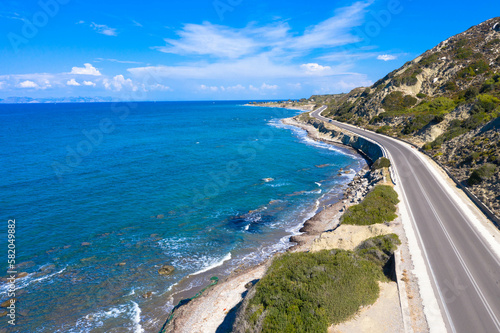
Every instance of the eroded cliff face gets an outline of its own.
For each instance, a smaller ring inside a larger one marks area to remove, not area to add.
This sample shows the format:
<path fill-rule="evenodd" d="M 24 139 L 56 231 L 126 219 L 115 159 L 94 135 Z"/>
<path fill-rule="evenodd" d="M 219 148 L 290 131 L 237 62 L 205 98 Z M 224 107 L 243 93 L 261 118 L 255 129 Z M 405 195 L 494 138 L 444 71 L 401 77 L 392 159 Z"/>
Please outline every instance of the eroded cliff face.
<path fill-rule="evenodd" d="M 314 118 L 310 117 L 308 113 L 293 117 L 295 121 L 312 126 L 318 129 L 319 133 L 320 133 L 318 139 L 322 139 L 339 143 L 353 148 L 367 157 L 372 161 L 376 161 L 378 158 L 383 157 L 382 149 L 377 144 L 358 136 L 351 132 L 341 129 L 333 124 L 325 123 Z"/>
<path fill-rule="evenodd" d="M 442 164 L 488 206 L 496 215 L 500 217 L 500 159 L 500 130 L 498 125 L 500 113 L 500 18 L 497 17 L 484 22 L 446 40 L 400 68 L 390 73 L 370 87 L 357 88 L 346 94 L 338 95 L 328 95 L 327 102 L 328 108 L 322 115 L 338 120 L 362 126 L 375 131 L 407 140 L 422 148 Z M 479 182 L 470 180 L 474 174 L 481 175 Z M 481 171 L 488 168 L 487 173 Z"/>

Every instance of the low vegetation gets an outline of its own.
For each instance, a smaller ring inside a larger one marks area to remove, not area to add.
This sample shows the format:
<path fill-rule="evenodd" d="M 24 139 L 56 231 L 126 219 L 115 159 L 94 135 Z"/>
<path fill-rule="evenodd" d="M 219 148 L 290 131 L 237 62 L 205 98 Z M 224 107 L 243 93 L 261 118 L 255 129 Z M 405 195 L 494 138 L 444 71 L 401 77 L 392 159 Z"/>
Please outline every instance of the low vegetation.
<path fill-rule="evenodd" d="M 490 163 L 486 163 L 476 169 L 475 168 L 471 174 L 471 175 L 467 181 L 468 185 L 475 185 L 480 183 L 484 180 L 486 180 L 492 177 L 495 173 L 497 169 L 496 165 Z"/>
<path fill-rule="evenodd" d="M 391 166 L 391 163 L 389 159 L 385 157 L 380 157 L 380 158 L 376 160 L 373 164 L 371 168 L 373 170 L 375 170 L 383 168 L 387 168 Z"/>
<path fill-rule="evenodd" d="M 355 225 L 370 225 L 378 223 L 390 222 L 396 218 L 396 206 L 399 202 L 398 195 L 391 186 L 385 185 L 378 185 L 369 193 L 368 193 L 364 200 L 359 204 L 349 207 L 341 218 L 341 223 Z"/>
<path fill-rule="evenodd" d="M 335 250 L 325 250 L 313 253 L 287 253 L 275 259 L 265 276 L 258 282 L 254 296 L 249 302 L 244 314 L 245 319 L 251 328 L 248 332 L 326 332 L 329 326 L 347 320 L 357 312 L 361 306 L 373 304 L 379 296 L 379 290 L 378 281 L 387 281 L 384 270 L 392 254 L 400 243 L 398 236 L 393 234 L 368 239 L 359 246 L 355 251 Z"/>

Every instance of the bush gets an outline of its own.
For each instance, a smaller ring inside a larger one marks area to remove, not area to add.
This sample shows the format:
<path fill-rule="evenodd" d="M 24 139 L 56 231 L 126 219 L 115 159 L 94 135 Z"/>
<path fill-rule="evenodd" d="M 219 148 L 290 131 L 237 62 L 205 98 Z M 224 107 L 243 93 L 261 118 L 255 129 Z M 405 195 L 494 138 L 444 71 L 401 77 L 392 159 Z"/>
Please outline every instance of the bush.
<path fill-rule="evenodd" d="M 421 99 L 425 98 L 428 96 L 426 94 L 422 93 L 418 93 L 416 96 Z"/>
<path fill-rule="evenodd" d="M 274 259 L 265 276 L 256 284 L 254 297 L 248 302 L 248 307 L 244 309 L 244 315 L 251 328 L 262 327 L 261 332 L 326 332 L 329 326 L 346 320 L 356 313 L 360 307 L 372 304 L 378 299 L 379 292 L 378 281 L 387 281 L 383 269 L 396 248 L 401 243 L 397 235 L 391 234 L 368 239 L 359 246 L 355 251 L 335 250 L 325 250 L 313 253 L 300 252 L 296 253 L 286 253 Z"/>
<path fill-rule="evenodd" d="M 473 87 L 470 88 L 465 91 L 465 92 L 464 96 L 466 100 L 471 100 L 475 98 L 479 93 L 479 90 L 477 88 Z"/>
<path fill-rule="evenodd" d="M 356 225 L 370 225 L 379 223 L 390 222 L 396 218 L 396 204 L 399 202 L 397 194 L 391 186 L 383 185 L 378 185 L 370 192 L 360 204 L 349 207 L 341 219 L 341 223 Z"/>
<path fill-rule="evenodd" d="M 403 107 L 407 108 L 413 106 L 417 103 L 418 100 L 414 97 L 409 95 L 405 95 L 403 99 Z"/>
<path fill-rule="evenodd" d="M 444 86 L 447 91 L 456 91 L 458 88 L 455 82 L 450 80 L 451 81 L 449 81 L 444 85 L 446 86 Z"/>
<path fill-rule="evenodd" d="M 418 64 L 423 67 L 431 67 L 431 65 L 435 63 L 441 56 L 441 52 L 437 52 L 426 57 L 422 58 Z"/>
<path fill-rule="evenodd" d="M 370 95 L 371 91 L 371 90 L 370 88 L 366 88 L 363 92 L 361 96 L 362 97 L 366 97 Z"/>
<path fill-rule="evenodd" d="M 425 114 L 423 115 L 418 115 L 411 119 L 405 126 L 402 131 L 402 133 L 407 135 L 416 132 L 420 130 L 436 118 L 431 114 Z"/>
<path fill-rule="evenodd" d="M 386 134 L 391 130 L 391 126 L 387 125 L 386 125 L 379 127 L 376 131 L 376 133 Z"/>
<path fill-rule="evenodd" d="M 467 67 L 458 72 L 458 76 L 462 78 L 467 78 L 482 74 L 488 71 L 489 70 L 489 66 L 487 62 L 482 59 L 473 63 Z"/>
<path fill-rule="evenodd" d="M 400 91 L 395 91 L 390 93 L 384 98 L 382 102 L 382 106 L 388 111 L 394 111 L 399 109 L 402 107 L 403 99 L 403 93 Z"/>
<path fill-rule="evenodd" d="M 473 50 L 467 47 L 463 47 L 458 49 L 455 57 L 458 59 L 466 59 L 470 58 L 474 54 Z"/>
<path fill-rule="evenodd" d="M 394 91 L 387 95 L 382 101 L 382 105 L 386 111 L 396 111 L 404 109 L 412 106 L 416 104 L 418 100 L 414 97 L 409 95 L 404 96 L 402 92 L 398 91 Z"/>
<path fill-rule="evenodd" d="M 371 168 L 373 170 L 384 168 L 387 168 L 391 166 L 391 163 L 389 159 L 385 157 L 380 157 L 380 158 L 376 160 L 373 164 Z"/>
<path fill-rule="evenodd" d="M 491 178 L 495 173 L 497 168 L 494 164 L 489 163 L 485 163 L 485 164 L 478 168 L 474 170 L 471 174 L 471 175 L 467 181 L 468 185 L 475 185 L 480 183 L 484 180 Z"/>
<path fill-rule="evenodd" d="M 489 113 L 493 111 L 499 104 L 500 106 L 500 100 L 497 98 L 493 96 L 485 94 L 481 95 L 478 95 L 478 97 L 473 109 L 473 112 L 485 112 Z"/>

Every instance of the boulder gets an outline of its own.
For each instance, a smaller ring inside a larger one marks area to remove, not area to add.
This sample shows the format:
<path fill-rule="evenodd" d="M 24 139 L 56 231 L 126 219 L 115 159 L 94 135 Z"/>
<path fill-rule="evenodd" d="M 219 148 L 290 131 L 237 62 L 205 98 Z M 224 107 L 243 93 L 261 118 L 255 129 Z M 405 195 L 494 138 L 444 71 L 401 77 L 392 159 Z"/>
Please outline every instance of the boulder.
<path fill-rule="evenodd" d="M 169 275 L 173 273 L 175 269 L 173 266 L 169 265 L 163 265 L 158 271 L 159 274 L 162 275 Z"/>
<path fill-rule="evenodd" d="M 7 300 L 1 303 L 0 306 L 1 307 L 5 308 L 9 306 L 10 304 L 11 306 L 11 299 Z M 13 298 L 13 300 L 16 300 L 16 298 Z"/>

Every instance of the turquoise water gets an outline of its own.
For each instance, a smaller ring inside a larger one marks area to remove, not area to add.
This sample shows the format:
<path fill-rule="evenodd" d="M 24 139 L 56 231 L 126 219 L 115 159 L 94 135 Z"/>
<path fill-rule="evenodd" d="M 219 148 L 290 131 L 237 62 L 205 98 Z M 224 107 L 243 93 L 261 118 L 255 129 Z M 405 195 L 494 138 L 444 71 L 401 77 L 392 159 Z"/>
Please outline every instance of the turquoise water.
<path fill-rule="evenodd" d="M 171 102 L 163 103 L 0 105 L 0 121 L 4 130 L 0 133 L 2 174 L 0 178 L 1 206 L 0 217 L 4 224 L 0 238 L 1 265 L 5 273 L 7 265 L 7 219 L 16 219 L 16 259 L 19 271 L 30 275 L 16 281 L 18 305 L 15 332 L 158 332 L 172 306 L 172 293 L 209 284 L 204 273 L 217 266 L 217 275 L 228 274 L 234 267 L 258 263 L 271 254 L 289 247 L 288 239 L 324 200 L 335 199 L 351 176 L 337 174 L 340 168 L 357 170 L 365 162 L 347 151 L 307 139 L 304 131 L 281 125 L 279 119 L 297 114 L 294 110 L 243 106 L 244 102 Z M 165 264 L 173 265 L 177 270 L 169 277 L 157 275 L 159 267 Z M 5 284 L 0 287 L 0 301 L 8 300 Z M 7 318 L 0 319 L 0 328 L 7 328 Z"/>

